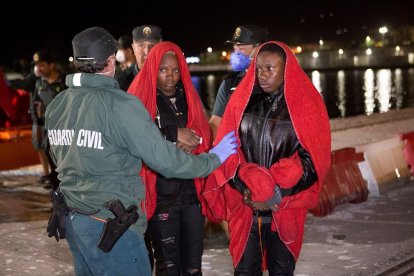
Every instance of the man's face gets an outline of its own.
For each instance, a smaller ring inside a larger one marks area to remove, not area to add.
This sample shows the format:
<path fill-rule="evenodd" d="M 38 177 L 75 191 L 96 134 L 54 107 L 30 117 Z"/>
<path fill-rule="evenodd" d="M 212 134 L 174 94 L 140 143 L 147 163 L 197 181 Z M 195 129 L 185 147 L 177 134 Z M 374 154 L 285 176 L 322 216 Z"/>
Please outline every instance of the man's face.
<path fill-rule="evenodd" d="M 248 44 L 233 44 L 234 51 L 236 52 L 240 52 L 247 56 L 250 56 L 252 53 L 255 47 L 254 45 Z"/>
<path fill-rule="evenodd" d="M 264 51 L 258 54 L 256 64 L 256 77 L 258 80 L 260 86 L 264 92 L 268 93 L 272 93 L 278 90 L 283 83 L 284 79 L 285 65 L 285 60 L 281 55 L 277 53 L 273 53 Z"/>
<path fill-rule="evenodd" d="M 52 72 L 54 69 L 54 63 L 50 63 L 43 61 L 39 61 L 35 63 L 36 71 L 38 72 L 38 76 L 43 78 L 47 78 Z"/>
<path fill-rule="evenodd" d="M 142 69 L 144 65 L 148 55 L 151 49 L 156 43 L 149 41 L 144 40 L 142 41 L 134 41 L 133 44 L 132 44 L 137 63 L 139 69 Z"/>

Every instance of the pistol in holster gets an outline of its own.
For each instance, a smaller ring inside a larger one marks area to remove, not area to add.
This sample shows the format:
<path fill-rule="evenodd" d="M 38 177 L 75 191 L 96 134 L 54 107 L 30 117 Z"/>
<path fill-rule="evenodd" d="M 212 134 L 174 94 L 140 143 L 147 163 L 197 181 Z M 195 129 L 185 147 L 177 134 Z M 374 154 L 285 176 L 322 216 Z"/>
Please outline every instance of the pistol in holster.
<path fill-rule="evenodd" d="M 111 211 L 115 216 L 115 218 L 109 218 L 105 223 L 99 240 L 97 244 L 98 248 L 105 252 L 110 252 L 115 244 L 128 228 L 138 220 L 139 216 L 137 211 L 138 207 L 135 205 L 131 205 L 126 210 L 122 202 L 118 199 L 113 199 L 105 204 L 105 208 Z"/>

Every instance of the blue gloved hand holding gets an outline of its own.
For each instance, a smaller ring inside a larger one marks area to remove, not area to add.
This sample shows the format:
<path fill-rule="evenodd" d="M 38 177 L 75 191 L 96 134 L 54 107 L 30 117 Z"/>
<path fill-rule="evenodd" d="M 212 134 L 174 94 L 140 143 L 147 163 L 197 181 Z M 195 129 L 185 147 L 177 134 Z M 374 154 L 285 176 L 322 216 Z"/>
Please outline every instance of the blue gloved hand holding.
<path fill-rule="evenodd" d="M 236 136 L 234 131 L 230 131 L 232 132 L 227 133 L 217 145 L 209 151 L 209 153 L 213 153 L 218 156 L 222 164 L 223 163 L 224 163 L 227 158 L 231 155 L 237 153 L 237 149 L 238 145 Z"/>

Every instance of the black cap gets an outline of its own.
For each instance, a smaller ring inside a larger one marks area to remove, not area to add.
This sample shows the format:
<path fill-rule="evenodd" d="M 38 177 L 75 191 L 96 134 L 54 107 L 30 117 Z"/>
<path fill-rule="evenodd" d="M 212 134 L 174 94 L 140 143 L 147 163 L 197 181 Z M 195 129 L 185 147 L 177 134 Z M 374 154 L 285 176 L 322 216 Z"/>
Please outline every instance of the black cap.
<path fill-rule="evenodd" d="M 119 45 L 119 49 L 126 49 L 131 48 L 132 50 L 132 46 L 133 40 L 132 42 L 132 37 L 128 35 L 124 35 L 120 37 L 119 37 L 118 41 Z"/>
<path fill-rule="evenodd" d="M 158 43 L 162 41 L 161 30 L 161 28 L 155 25 L 142 25 L 144 26 L 139 26 L 134 28 L 132 32 L 133 40 L 137 42 L 146 40 L 151 42 Z"/>
<path fill-rule="evenodd" d="M 73 50 L 74 57 L 76 61 L 84 62 L 97 63 L 95 62 L 102 63 L 106 61 L 108 57 L 115 53 L 118 47 L 118 43 L 108 31 L 103 28 L 99 27 L 93 27 L 85 30 L 77 34 L 72 40 Z"/>
<path fill-rule="evenodd" d="M 36 64 L 38 62 L 42 62 L 53 63 L 54 61 L 54 60 L 52 56 L 48 51 L 37 51 L 33 56 L 33 63 Z"/>
<path fill-rule="evenodd" d="M 267 40 L 268 31 L 264 28 L 258 26 L 252 25 L 245 25 L 243 26 L 238 26 L 234 32 L 233 36 L 231 40 L 226 41 L 226 43 L 235 44 L 260 44 L 266 42 Z"/>

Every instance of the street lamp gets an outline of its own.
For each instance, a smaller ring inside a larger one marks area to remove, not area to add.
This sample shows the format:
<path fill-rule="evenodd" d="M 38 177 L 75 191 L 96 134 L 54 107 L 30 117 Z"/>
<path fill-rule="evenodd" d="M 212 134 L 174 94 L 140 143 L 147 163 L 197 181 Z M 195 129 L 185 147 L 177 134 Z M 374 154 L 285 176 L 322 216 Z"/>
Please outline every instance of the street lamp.
<path fill-rule="evenodd" d="M 379 33 L 381 34 L 382 38 L 382 44 L 384 47 L 384 37 L 385 33 L 389 32 L 388 31 L 388 28 L 385 26 L 383 26 L 379 28 Z"/>

